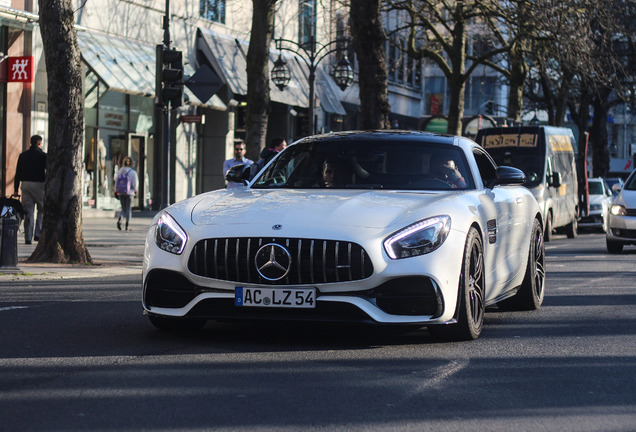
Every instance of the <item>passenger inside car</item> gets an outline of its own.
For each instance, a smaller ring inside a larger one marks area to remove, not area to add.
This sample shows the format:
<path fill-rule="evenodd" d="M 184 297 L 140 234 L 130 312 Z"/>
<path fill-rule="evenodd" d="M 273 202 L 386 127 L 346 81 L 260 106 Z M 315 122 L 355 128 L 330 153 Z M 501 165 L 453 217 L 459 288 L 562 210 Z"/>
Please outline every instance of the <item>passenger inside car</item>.
<path fill-rule="evenodd" d="M 448 154 L 440 153 L 441 154 L 434 155 L 431 161 L 431 167 L 430 171 L 432 176 L 449 184 L 453 188 L 466 188 L 466 182 L 463 176 L 460 172 L 454 160 Z"/>

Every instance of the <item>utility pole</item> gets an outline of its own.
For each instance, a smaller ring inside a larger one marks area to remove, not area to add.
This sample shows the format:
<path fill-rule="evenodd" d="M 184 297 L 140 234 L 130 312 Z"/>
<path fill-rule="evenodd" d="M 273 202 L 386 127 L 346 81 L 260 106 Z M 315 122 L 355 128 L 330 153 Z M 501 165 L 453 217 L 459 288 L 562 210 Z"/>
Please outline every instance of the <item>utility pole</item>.
<path fill-rule="evenodd" d="M 161 158 L 161 169 L 157 178 L 163 178 L 160 209 L 170 206 L 171 150 L 172 127 L 171 123 L 172 111 L 183 104 L 183 65 L 182 52 L 171 49 L 170 32 L 169 28 L 170 18 L 170 0 L 165 1 L 165 14 L 163 20 L 163 44 L 157 45 L 156 50 L 156 119 L 161 119 L 161 128 L 157 124 L 156 131 L 161 130 L 161 141 L 162 145 Z"/>

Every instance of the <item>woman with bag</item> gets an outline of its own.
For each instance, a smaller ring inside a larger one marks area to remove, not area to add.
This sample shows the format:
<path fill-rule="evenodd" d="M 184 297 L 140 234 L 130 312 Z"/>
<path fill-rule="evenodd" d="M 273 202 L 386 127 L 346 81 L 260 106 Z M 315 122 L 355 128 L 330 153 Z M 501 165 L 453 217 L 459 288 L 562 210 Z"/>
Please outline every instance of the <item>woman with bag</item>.
<path fill-rule="evenodd" d="M 125 217 L 125 229 L 129 230 L 129 223 L 132 212 L 132 199 L 137 192 L 138 184 L 138 177 L 137 173 L 132 167 L 132 159 L 127 156 L 123 159 L 122 166 L 117 173 L 115 180 L 115 196 L 120 200 L 122 208 L 117 223 L 117 228 L 121 231 L 121 222 L 122 216 Z"/>

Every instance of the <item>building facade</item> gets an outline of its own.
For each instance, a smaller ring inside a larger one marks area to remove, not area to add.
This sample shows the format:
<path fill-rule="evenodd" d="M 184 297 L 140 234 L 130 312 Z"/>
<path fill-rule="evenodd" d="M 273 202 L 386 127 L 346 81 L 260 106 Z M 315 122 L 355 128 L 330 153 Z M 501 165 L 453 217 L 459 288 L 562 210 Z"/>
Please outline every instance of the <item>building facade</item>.
<path fill-rule="evenodd" d="M 114 175 L 124 156 L 131 156 L 139 173 L 140 187 L 134 206 L 141 209 L 157 209 L 164 205 L 164 195 L 171 203 L 205 191 L 224 187 L 223 161 L 233 156 L 233 143 L 245 137 L 245 115 L 247 86 L 246 61 L 252 18 L 251 2 L 231 0 L 170 0 L 169 5 L 169 46 L 183 52 L 186 79 L 202 71 L 208 71 L 204 81 L 210 84 L 203 93 L 185 86 L 185 104 L 171 112 L 169 163 L 167 171 L 162 161 L 166 152 L 162 122 L 163 112 L 156 108 L 156 51 L 166 37 L 164 23 L 166 0 L 75 0 L 76 25 L 84 72 L 85 114 L 84 171 L 83 199 L 86 208 L 117 209 L 118 203 L 113 195 Z M 47 81 L 38 22 L 37 2 L 30 0 L 0 0 L 0 50 L 3 55 L 0 70 L 0 127 L 1 144 L 0 163 L 2 186 L 5 195 L 12 194 L 17 156 L 27 147 L 31 134 L 43 135 L 46 150 L 48 123 Z M 390 117 L 393 128 L 445 131 L 444 115 L 448 110 L 448 92 L 444 76 L 434 64 L 408 58 L 403 52 L 404 40 L 392 36 L 386 44 L 389 85 Z M 331 43 L 347 35 L 348 12 L 339 2 L 320 2 L 316 0 L 284 0 L 277 3 L 273 38 L 290 40 L 289 48 L 304 46 L 313 38 L 327 52 L 333 47 Z M 289 83 L 282 91 L 270 82 L 272 105 L 269 119 L 268 140 L 280 135 L 290 142 L 309 134 L 309 93 L 308 68 L 301 53 L 280 49 L 273 40 L 270 52 L 270 71 L 279 56 L 287 60 L 291 74 Z M 316 70 L 314 124 L 317 133 L 354 129 L 359 126 L 359 90 L 356 80 L 343 91 L 335 83 L 331 74 L 337 58 L 330 53 L 319 60 Z M 467 82 L 465 118 L 467 127 L 504 114 L 507 90 L 489 70 L 483 68 Z M 25 81 L 13 81 L 8 75 L 9 59 L 25 57 L 31 60 L 32 77 Z M 399 15 L 387 14 L 384 23 L 388 31 L 400 25 Z M 355 56 L 350 48 L 348 56 L 357 74 Z M 616 130 L 628 136 L 625 128 Z"/>

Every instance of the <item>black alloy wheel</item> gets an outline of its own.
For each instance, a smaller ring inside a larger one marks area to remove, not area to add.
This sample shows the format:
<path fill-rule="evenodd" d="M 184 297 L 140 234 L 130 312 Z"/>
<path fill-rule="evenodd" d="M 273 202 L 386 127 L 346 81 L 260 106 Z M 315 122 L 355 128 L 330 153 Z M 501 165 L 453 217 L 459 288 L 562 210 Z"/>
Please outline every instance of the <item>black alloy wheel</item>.
<path fill-rule="evenodd" d="M 429 333 L 436 339 L 464 341 L 477 339 L 480 335 L 483 327 L 485 311 L 485 281 L 483 247 L 482 240 L 477 230 L 473 227 L 469 232 L 466 241 L 462 266 L 462 272 L 460 276 L 458 306 L 457 322 L 452 324 L 428 326 Z"/>
<path fill-rule="evenodd" d="M 546 275 L 545 264 L 545 247 L 543 239 L 544 232 L 539 221 L 535 219 L 533 225 L 531 236 L 527 266 L 523 282 L 517 293 L 512 297 L 498 302 L 498 307 L 503 310 L 536 310 L 541 306 L 545 295 L 545 279 Z"/>

